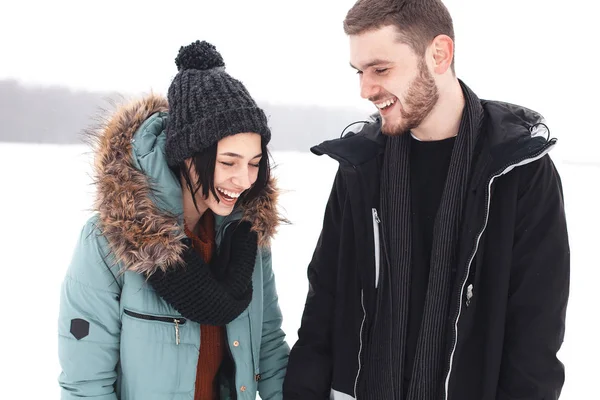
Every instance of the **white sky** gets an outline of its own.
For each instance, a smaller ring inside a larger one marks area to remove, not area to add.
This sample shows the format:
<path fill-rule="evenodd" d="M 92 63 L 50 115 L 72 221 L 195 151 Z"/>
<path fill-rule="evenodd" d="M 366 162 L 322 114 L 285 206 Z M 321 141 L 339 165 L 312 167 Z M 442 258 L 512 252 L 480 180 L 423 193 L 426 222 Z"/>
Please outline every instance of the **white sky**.
<path fill-rule="evenodd" d="M 60 0 L 44 1 L 18 0 L 2 6 L 0 18 L 0 79 L 14 78 L 24 83 L 67 86 L 71 88 L 132 93 L 154 91 L 164 94 L 176 70 L 174 59 L 180 46 L 198 39 L 211 41 L 223 55 L 230 74 L 243 81 L 255 98 L 273 103 L 355 106 L 373 112 L 373 106 L 359 97 L 358 79 L 348 64 L 348 43 L 342 28 L 343 18 L 355 0 L 258 0 L 132 1 L 128 0 L 78 1 Z M 566 138 L 573 153 L 579 145 L 574 138 L 590 140 L 579 149 L 586 159 L 596 156 L 590 152 L 590 142 L 600 146 L 599 134 L 583 116 L 595 115 L 600 104 L 596 97 L 600 90 L 597 70 L 599 57 L 595 39 L 597 2 L 586 0 L 557 1 L 529 0 L 445 0 L 455 22 L 456 40 L 456 63 L 458 75 L 483 98 L 498 99 L 524 105 L 542 112 L 559 138 Z"/>

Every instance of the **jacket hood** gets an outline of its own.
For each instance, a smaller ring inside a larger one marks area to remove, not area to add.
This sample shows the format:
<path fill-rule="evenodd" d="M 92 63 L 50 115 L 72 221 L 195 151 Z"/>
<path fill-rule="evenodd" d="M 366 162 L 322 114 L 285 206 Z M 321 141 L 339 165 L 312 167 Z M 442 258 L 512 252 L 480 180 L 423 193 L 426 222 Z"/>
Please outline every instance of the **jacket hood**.
<path fill-rule="evenodd" d="M 181 262 L 181 254 L 185 247 L 181 240 L 185 237 L 182 226 L 183 217 L 181 184 L 167 164 L 164 151 L 166 124 L 168 120 L 168 104 L 165 98 L 153 94 L 137 101 L 117 107 L 116 111 L 96 128 L 86 132 L 94 147 L 95 158 L 94 167 L 96 194 L 94 209 L 98 212 L 101 232 L 108 242 L 111 253 L 121 265 L 122 269 L 150 275 L 158 269 L 165 270 Z M 261 194 L 255 199 L 234 211 L 237 218 L 251 222 L 260 246 L 267 246 L 282 221 L 277 209 L 278 191 L 275 180 L 271 179 Z"/>

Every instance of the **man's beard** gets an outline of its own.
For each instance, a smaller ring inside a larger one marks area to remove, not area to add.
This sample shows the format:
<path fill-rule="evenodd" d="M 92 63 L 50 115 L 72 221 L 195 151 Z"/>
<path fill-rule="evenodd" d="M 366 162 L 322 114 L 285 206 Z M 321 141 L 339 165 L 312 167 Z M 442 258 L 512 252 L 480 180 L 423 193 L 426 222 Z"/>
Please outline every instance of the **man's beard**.
<path fill-rule="evenodd" d="M 382 129 L 382 133 L 391 136 L 398 136 L 418 127 L 431 112 L 439 99 L 439 92 L 434 79 L 428 69 L 424 59 L 419 62 L 418 70 L 418 74 L 410 84 L 406 94 L 404 104 L 398 99 L 398 101 L 402 118 L 394 123 L 383 119 Z"/>

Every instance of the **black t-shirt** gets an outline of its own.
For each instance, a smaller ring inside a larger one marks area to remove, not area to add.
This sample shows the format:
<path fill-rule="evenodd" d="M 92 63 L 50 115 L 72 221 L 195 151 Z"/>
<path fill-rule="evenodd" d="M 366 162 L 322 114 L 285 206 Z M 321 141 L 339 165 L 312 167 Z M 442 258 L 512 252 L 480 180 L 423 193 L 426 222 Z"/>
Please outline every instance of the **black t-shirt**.
<path fill-rule="evenodd" d="M 407 392 L 411 376 L 417 343 L 423 314 L 425 297 L 427 291 L 430 267 L 434 224 L 444 189 L 450 163 L 455 137 L 438 141 L 419 141 L 413 137 L 411 141 L 410 159 L 412 240 L 412 259 L 410 293 L 409 311 L 407 331 L 407 343 L 404 373 L 404 391 Z"/>

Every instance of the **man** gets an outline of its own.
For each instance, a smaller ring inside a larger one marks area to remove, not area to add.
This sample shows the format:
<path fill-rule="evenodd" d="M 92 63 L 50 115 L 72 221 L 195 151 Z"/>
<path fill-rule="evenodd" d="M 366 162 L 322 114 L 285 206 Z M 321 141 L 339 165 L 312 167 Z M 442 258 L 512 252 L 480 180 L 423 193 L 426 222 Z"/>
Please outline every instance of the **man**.
<path fill-rule="evenodd" d="M 547 153 L 556 145 L 539 113 L 515 105 L 481 100 L 454 74 L 454 29 L 448 10 L 439 0 L 359 0 L 348 13 L 343 25 L 349 37 L 351 64 L 359 76 L 362 97 L 373 102 L 380 114 L 357 133 L 349 133 L 342 139 L 327 141 L 311 150 L 318 155 L 327 154 L 341 163 L 325 213 L 322 232 L 308 271 L 310 286 L 297 342 L 291 353 L 284 389 L 285 400 L 302 399 L 417 400 L 558 399 L 564 380 L 564 368 L 556 356 L 563 340 L 569 281 L 569 249 L 560 178 Z"/>

